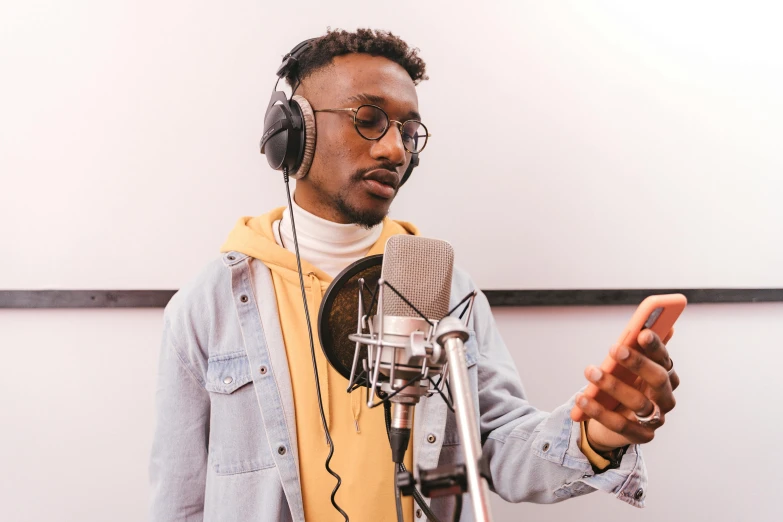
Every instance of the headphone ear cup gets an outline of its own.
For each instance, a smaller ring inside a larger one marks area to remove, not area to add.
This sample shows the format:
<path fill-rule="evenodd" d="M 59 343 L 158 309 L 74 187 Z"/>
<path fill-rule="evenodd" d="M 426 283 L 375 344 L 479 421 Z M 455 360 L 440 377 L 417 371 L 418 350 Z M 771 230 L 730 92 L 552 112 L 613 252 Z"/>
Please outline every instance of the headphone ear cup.
<path fill-rule="evenodd" d="M 419 157 L 418 153 L 413 153 L 407 169 L 404 174 L 399 185 L 399 187 L 406 183 L 411 175 L 413 170 L 419 165 Z"/>
<path fill-rule="evenodd" d="M 292 105 L 296 104 L 299 108 L 303 123 L 303 138 L 304 144 L 302 148 L 301 154 L 297 162 L 298 166 L 294 172 L 288 175 L 294 179 L 300 179 L 306 176 L 311 166 L 313 161 L 316 143 L 316 129 L 315 118 L 313 110 L 307 99 L 298 95 L 294 95 L 290 103 Z"/>
<path fill-rule="evenodd" d="M 262 140 L 262 152 L 266 157 L 271 168 L 275 170 L 282 170 L 285 165 L 288 147 L 290 130 L 280 130 L 279 126 L 272 135 L 264 142 Z M 276 124 L 281 123 L 285 129 L 286 124 L 290 125 L 290 120 L 281 105 L 273 105 L 268 110 L 265 116 L 264 125 L 264 135 L 271 131 Z"/>

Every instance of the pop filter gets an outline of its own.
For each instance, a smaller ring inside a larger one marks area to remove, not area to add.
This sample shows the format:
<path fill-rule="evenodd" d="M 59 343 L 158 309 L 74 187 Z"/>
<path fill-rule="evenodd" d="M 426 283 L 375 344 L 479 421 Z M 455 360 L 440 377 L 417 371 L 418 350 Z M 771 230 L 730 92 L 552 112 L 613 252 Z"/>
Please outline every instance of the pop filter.
<path fill-rule="evenodd" d="M 343 376 L 346 380 L 350 380 L 353 361 L 357 344 L 349 339 L 349 335 L 357 333 L 359 306 L 358 300 L 359 280 L 363 278 L 365 283 L 363 297 L 366 315 L 375 315 L 377 306 L 377 297 L 374 301 L 372 297 L 377 290 L 382 268 L 383 254 L 363 258 L 344 269 L 332 282 L 326 292 L 319 311 L 318 330 L 321 346 L 329 364 Z M 367 347 L 363 344 L 360 349 L 360 361 L 367 357 Z M 366 386 L 367 379 L 356 379 L 357 384 Z M 361 367 L 356 371 L 361 373 Z"/>

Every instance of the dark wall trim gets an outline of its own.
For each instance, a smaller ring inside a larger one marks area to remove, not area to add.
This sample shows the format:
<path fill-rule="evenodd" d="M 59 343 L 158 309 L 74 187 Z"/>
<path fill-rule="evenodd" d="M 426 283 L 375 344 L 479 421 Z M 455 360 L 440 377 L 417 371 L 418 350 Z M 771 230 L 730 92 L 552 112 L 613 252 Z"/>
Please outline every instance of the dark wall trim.
<path fill-rule="evenodd" d="M 783 302 L 783 289 L 608 289 L 598 289 L 594 290 L 483 290 L 492 306 L 589 306 L 612 305 L 637 305 L 647 296 L 655 294 L 682 293 L 687 297 L 690 304 L 705 303 L 738 303 Z"/>
<path fill-rule="evenodd" d="M 176 291 L 172 290 L 31 290 L 0 290 L 0 308 L 161 308 L 165 306 Z"/>
<path fill-rule="evenodd" d="M 690 303 L 738 303 L 783 302 L 783 289 L 612 289 L 606 290 L 596 289 L 592 290 L 484 290 L 491 306 L 500 307 L 527 306 L 589 306 L 612 305 L 636 305 L 647 295 L 679 292 L 686 295 Z M 176 291 L 172 290 L 0 290 L 0 308 L 32 309 L 37 308 L 163 308 Z"/>

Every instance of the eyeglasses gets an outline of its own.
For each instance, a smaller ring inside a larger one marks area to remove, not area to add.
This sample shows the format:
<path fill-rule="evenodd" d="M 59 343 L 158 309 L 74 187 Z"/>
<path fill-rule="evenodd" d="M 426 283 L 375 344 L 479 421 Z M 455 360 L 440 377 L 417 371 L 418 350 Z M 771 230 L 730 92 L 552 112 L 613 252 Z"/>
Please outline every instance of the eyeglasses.
<path fill-rule="evenodd" d="M 343 108 L 314 110 L 314 112 L 352 112 L 354 126 L 359 135 L 365 139 L 375 141 L 382 139 L 388 130 L 391 122 L 396 124 L 400 132 L 404 148 L 409 152 L 417 154 L 423 150 L 430 136 L 425 125 L 417 120 L 407 120 L 403 122 L 391 120 L 383 109 L 374 105 L 367 104 L 354 108 Z"/>

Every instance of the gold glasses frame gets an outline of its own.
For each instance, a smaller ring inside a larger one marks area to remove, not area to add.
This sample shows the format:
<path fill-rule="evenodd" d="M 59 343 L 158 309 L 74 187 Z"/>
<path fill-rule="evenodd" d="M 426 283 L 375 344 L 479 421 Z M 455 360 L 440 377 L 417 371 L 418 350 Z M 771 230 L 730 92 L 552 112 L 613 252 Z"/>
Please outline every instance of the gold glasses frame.
<path fill-rule="evenodd" d="M 405 150 L 413 154 L 418 154 L 422 152 L 426 146 L 428 139 L 431 135 L 428 131 L 426 125 L 419 120 L 412 119 L 402 122 L 389 118 L 388 114 L 379 106 L 371 104 L 363 104 L 356 108 L 343 108 L 321 109 L 313 110 L 314 113 L 323 112 L 353 112 L 353 122 L 355 129 L 360 136 L 365 139 L 371 141 L 378 141 L 382 139 L 391 127 L 391 123 L 395 123 L 402 137 L 404 125 L 410 122 L 414 122 L 420 125 L 424 130 L 424 143 L 419 151 L 411 151 L 406 145 L 403 138 L 403 146 Z M 359 129 L 357 122 L 357 118 L 358 112 L 364 107 L 370 107 L 379 110 L 386 118 L 387 122 L 385 128 L 378 137 L 372 138 L 365 136 Z"/>

